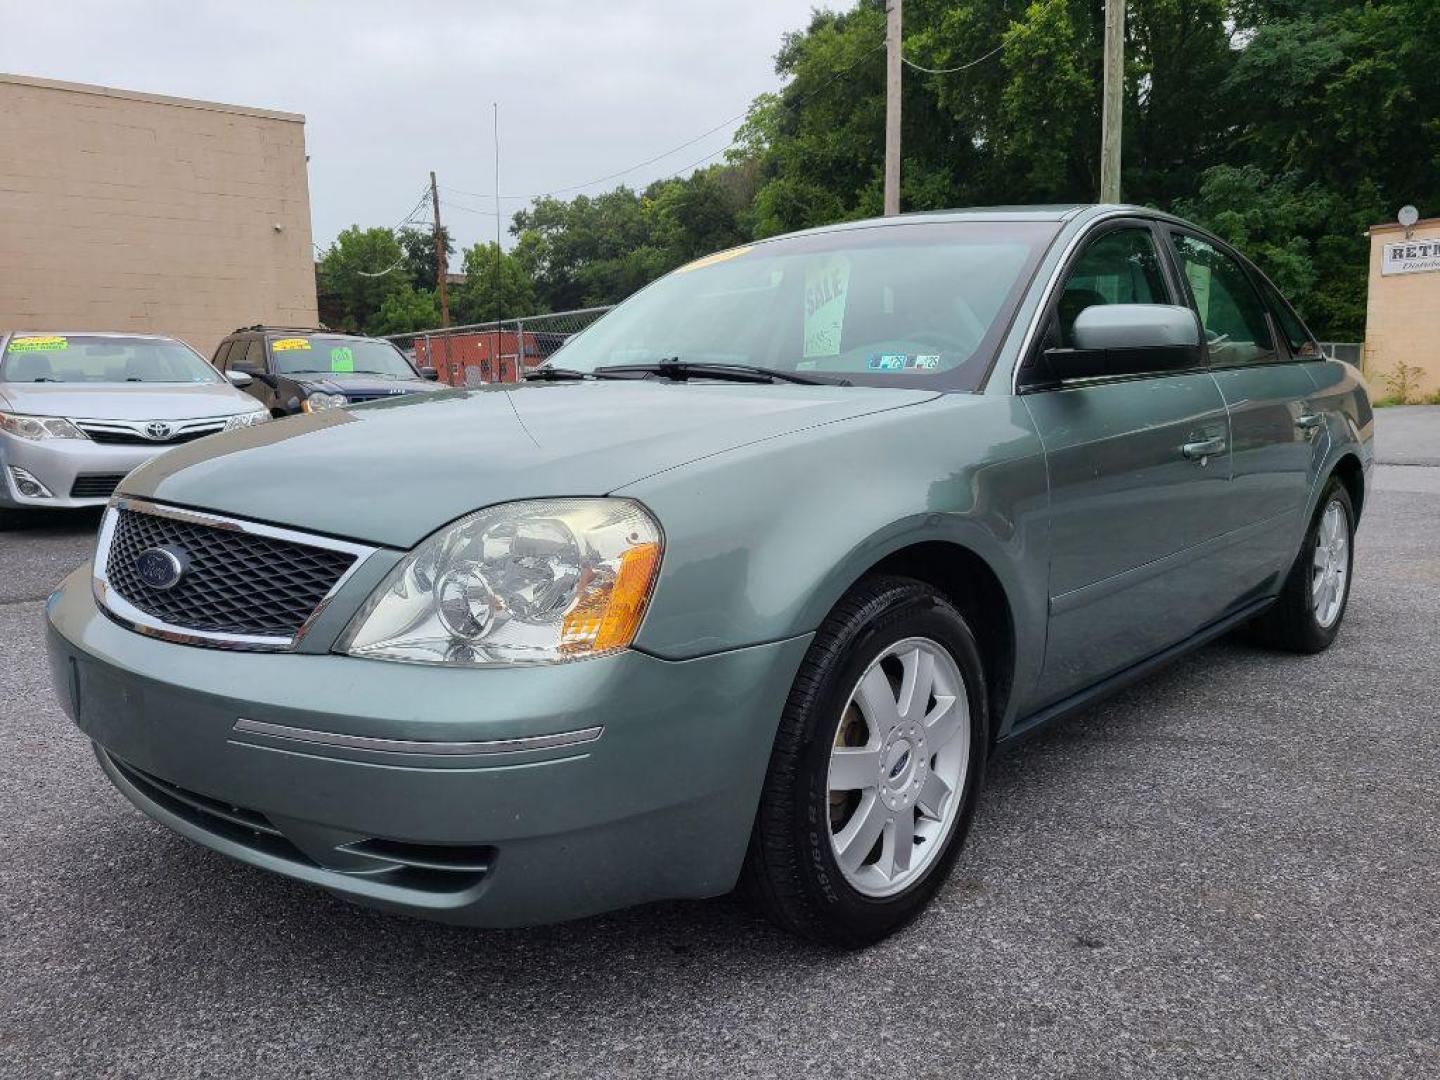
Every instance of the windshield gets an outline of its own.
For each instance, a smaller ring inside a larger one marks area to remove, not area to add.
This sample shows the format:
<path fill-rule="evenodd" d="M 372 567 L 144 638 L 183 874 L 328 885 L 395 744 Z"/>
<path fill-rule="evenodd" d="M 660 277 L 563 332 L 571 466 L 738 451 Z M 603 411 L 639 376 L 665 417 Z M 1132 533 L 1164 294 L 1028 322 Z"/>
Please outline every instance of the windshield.
<path fill-rule="evenodd" d="M 159 338 L 75 335 L 31 334 L 11 337 L 0 360 L 0 381 L 19 382 L 104 383 L 214 383 L 222 380 L 216 369 L 178 340 Z"/>
<path fill-rule="evenodd" d="M 1058 225 L 1051 222 L 926 222 L 835 231 L 730 249 L 685 265 L 637 294 L 566 345 L 554 357 L 554 366 L 587 372 L 609 365 L 652 363 L 662 359 L 750 365 L 789 372 L 831 374 L 868 385 L 927 385 L 971 390 L 979 386 L 1021 292 Z"/>
<path fill-rule="evenodd" d="M 270 339 L 270 347 L 276 372 L 287 375 L 313 373 L 334 374 L 364 374 L 400 379 L 416 379 L 418 374 L 394 346 L 385 341 L 328 335 L 313 334 Z"/>

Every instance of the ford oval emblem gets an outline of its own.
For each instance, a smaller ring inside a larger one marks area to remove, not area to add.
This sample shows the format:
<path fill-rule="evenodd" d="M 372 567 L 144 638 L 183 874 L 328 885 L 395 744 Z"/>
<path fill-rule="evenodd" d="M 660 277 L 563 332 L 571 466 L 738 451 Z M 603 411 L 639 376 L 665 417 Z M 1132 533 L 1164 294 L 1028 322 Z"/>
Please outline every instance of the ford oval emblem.
<path fill-rule="evenodd" d="M 143 584 L 149 588 L 161 591 L 171 589 L 181 581 L 188 567 L 189 557 L 183 550 L 167 546 L 148 548 L 136 558 L 134 565 L 135 571 Z"/>

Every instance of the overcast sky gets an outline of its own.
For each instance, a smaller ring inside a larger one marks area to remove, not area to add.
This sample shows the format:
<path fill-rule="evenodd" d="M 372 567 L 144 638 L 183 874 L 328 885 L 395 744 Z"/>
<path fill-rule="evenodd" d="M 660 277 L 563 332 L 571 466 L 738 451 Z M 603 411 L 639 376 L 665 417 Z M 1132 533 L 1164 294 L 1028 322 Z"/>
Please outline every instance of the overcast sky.
<path fill-rule="evenodd" d="M 572 187 L 649 159 L 742 112 L 756 94 L 779 87 L 772 63 L 784 32 L 805 27 L 812 7 L 836 7 L 836 0 L 488 0 L 404 3 L 400 0 L 223 0 L 0 0 L 0 71 L 298 112 L 306 116 L 314 238 L 323 248 L 348 224 L 395 225 L 413 208 L 433 167 L 442 186 L 442 217 L 461 246 L 494 236 L 494 217 L 458 209 L 493 210 L 489 195 L 495 191 L 491 102 L 500 104 L 501 193 L 519 195 Z M 676 172 L 727 146 L 734 125 L 648 166 L 582 190 L 592 195 L 624 182 L 636 186 Z M 521 200 L 501 202 L 505 226 Z"/>

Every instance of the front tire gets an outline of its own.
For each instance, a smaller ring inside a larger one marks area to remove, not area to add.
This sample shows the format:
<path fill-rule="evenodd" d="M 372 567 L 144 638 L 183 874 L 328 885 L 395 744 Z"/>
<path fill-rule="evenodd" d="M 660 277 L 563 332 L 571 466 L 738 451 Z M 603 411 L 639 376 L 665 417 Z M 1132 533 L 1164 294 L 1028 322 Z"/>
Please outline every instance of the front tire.
<path fill-rule="evenodd" d="M 1340 479 L 1332 477 L 1324 490 L 1297 559 L 1274 606 L 1252 624 L 1252 639 L 1265 646 L 1303 654 L 1316 654 L 1328 648 L 1338 634 L 1348 603 L 1353 570 L 1354 508 L 1348 491 Z"/>
<path fill-rule="evenodd" d="M 784 928 L 813 939 L 854 946 L 880 940 L 914 917 L 944 883 L 959 853 L 976 804 L 988 748 L 988 717 L 983 672 L 974 636 L 960 612 L 931 586 L 906 578 L 882 577 L 864 582 L 843 599 L 819 631 L 802 664 L 782 715 L 742 877 L 742 887 L 770 918 Z"/>

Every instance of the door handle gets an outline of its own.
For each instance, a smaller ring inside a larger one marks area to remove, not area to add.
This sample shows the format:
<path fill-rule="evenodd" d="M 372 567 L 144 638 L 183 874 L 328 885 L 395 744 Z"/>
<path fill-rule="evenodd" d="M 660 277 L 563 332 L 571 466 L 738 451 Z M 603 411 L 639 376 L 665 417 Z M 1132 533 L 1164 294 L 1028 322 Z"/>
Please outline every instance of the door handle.
<path fill-rule="evenodd" d="M 1215 437 L 1205 440 L 1185 443 L 1182 448 L 1182 452 L 1185 458 L 1192 460 L 1197 460 L 1204 465 L 1209 456 L 1222 453 L 1226 448 L 1226 439 L 1219 437 Z"/>
<path fill-rule="evenodd" d="M 1322 414 L 1316 413 L 1306 413 L 1297 417 L 1295 421 L 1295 426 L 1302 430 L 1308 431 L 1317 428 L 1323 424 L 1324 418 Z"/>

